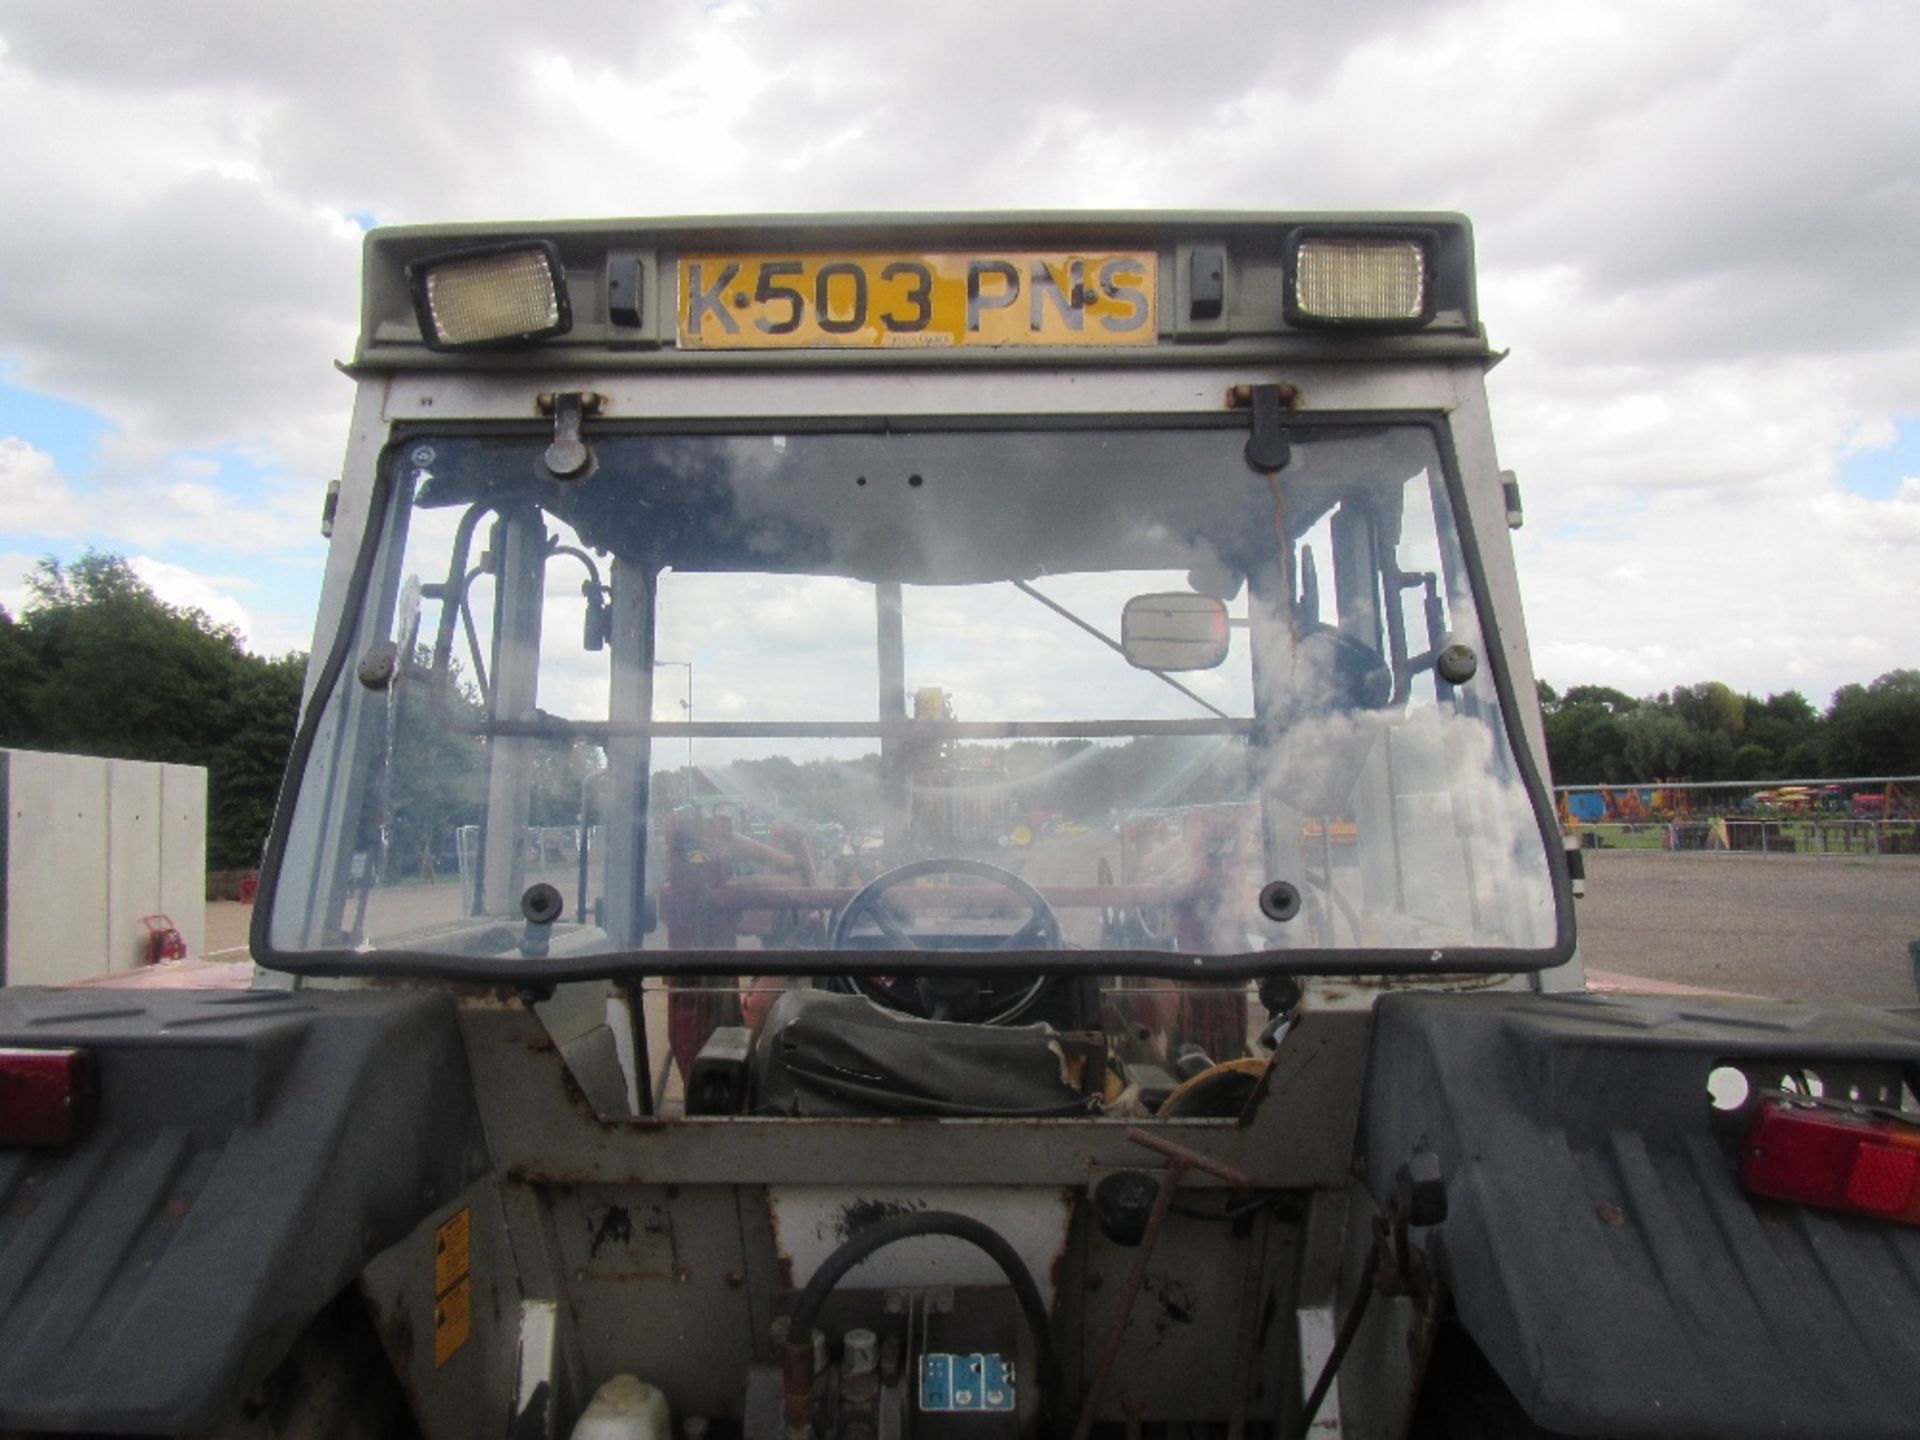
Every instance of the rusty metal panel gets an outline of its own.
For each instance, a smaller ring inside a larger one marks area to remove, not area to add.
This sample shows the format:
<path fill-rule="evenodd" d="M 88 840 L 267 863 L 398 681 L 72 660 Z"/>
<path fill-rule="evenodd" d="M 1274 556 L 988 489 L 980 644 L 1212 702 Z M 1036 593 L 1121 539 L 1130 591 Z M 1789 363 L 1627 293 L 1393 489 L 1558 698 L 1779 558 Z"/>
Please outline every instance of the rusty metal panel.
<path fill-rule="evenodd" d="M 550 1204 L 561 1264 L 574 1281 L 651 1278 L 675 1279 L 680 1267 L 676 1254 L 673 1224 L 663 1191 L 601 1185 L 570 1187 L 553 1192 Z"/>
<path fill-rule="evenodd" d="M 597 1185 L 581 1187 L 527 1187 L 545 1212 L 558 1255 L 566 1262 L 559 1278 L 586 1393 L 615 1374 L 632 1372 L 672 1398 L 676 1412 L 725 1419 L 739 1416 L 746 1375 L 756 1343 L 765 1346 L 765 1330 L 756 1331 L 738 1204 L 732 1185 L 674 1187 Z"/>
<path fill-rule="evenodd" d="M 1131 1402 L 1146 1404 L 1146 1417 L 1155 1420 L 1216 1420 L 1232 1411 L 1243 1285 L 1256 1249 L 1252 1233 L 1235 1236 L 1225 1224 L 1190 1219 L 1171 1215 L 1149 1264 L 1099 1410 L 1101 1420 L 1124 1421 Z M 1280 1414 L 1286 1355 L 1292 1344 L 1289 1326 L 1274 1319 L 1290 1309 L 1299 1260 L 1297 1228 L 1262 1218 L 1269 1227 L 1262 1262 L 1263 1280 L 1254 1310 L 1254 1351 L 1247 1406 L 1249 1418 L 1266 1419 Z M 1124 1281 L 1137 1251 L 1112 1244 L 1090 1228 L 1082 1278 L 1079 1360 L 1083 1380 L 1090 1371 L 1124 1295 Z"/>

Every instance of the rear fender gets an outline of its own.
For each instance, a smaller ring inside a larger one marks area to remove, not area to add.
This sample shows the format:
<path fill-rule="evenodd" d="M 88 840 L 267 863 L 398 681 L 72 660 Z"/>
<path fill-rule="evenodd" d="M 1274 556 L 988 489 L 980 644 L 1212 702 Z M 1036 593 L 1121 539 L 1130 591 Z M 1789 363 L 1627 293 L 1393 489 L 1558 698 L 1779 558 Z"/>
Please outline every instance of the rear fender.
<path fill-rule="evenodd" d="M 1762 1076 L 1800 1069 L 1911 1074 L 1920 1057 L 1920 1020 L 1891 1011 L 1678 997 L 1395 994 L 1377 1004 L 1362 1132 L 1368 1187 L 1384 1206 L 1399 1167 L 1421 1147 L 1438 1155 L 1449 1201 L 1445 1222 L 1418 1232 L 1466 1330 L 1534 1422 L 1582 1435 L 1911 1436 L 1920 1390 L 1920 1229 L 1749 1198 L 1736 1177 L 1743 1114 L 1721 1115 L 1708 1103 L 1707 1076 L 1724 1065 Z"/>
<path fill-rule="evenodd" d="M 306 1326 L 369 1262 L 491 1169 L 452 1000 L 447 995 L 389 991 L 92 992 L 23 989 L 0 991 L 0 1045 L 87 1047 L 94 1054 L 101 1092 L 94 1129 L 70 1150 L 0 1150 L 0 1428 L 173 1433 L 209 1429 L 281 1362 Z"/>

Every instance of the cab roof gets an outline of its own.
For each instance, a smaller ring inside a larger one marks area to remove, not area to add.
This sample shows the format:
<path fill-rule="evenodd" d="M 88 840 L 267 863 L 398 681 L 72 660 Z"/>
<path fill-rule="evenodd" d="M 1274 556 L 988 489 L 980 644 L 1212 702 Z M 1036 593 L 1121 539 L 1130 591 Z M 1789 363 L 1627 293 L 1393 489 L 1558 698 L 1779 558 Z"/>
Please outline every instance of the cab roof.
<path fill-rule="evenodd" d="M 362 326 L 354 360 L 357 370 L 510 370 L 1012 365 L 1213 364 L 1277 359 L 1381 361 L 1445 358 L 1490 359 L 1477 308 L 1471 226 L 1463 215 L 1445 212 L 1057 212 L 746 216 L 445 224 L 374 229 L 365 238 Z M 1062 256 L 1090 251 L 1130 254 L 1149 267 L 1156 301 L 1152 343 L 894 348 L 694 348 L 682 330 L 685 266 L 695 257 L 871 257 Z M 415 279 L 436 261 L 480 249 L 546 242 L 563 278 L 568 329 L 543 339 L 450 352 L 428 345 L 415 305 Z M 1312 240 L 1412 240 L 1424 255 L 1426 304 L 1418 320 L 1384 326 L 1302 318 L 1292 300 L 1299 245 Z"/>

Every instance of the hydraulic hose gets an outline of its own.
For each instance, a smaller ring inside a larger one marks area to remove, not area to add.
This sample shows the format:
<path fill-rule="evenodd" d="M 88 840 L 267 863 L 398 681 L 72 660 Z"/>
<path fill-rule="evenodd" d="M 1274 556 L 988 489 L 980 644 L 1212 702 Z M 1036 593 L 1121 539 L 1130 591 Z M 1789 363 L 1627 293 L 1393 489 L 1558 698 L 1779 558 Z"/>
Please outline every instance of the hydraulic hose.
<path fill-rule="evenodd" d="M 1015 1248 L 999 1233 L 980 1221 L 953 1212 L 927 1211 L 893 1216 L 867 1227 L 840 1246 L 819 1266 L 800 1293 L 789 1322 L 789 1346 L 806 1350 L 807 1379 L 810 1386 L 813 1329 L 822 1303 L 845 1275 L 878 1250 L 908 1238 L 943 1235 L 969 1243 L 992 1259 L 1009 1281 L 1032 1335 L 1040 1374 L 1042 1417 L 1057 1414 L 1061 1376 L 1052 1340 L 1048 1311 L 1037 1285 Z"/>

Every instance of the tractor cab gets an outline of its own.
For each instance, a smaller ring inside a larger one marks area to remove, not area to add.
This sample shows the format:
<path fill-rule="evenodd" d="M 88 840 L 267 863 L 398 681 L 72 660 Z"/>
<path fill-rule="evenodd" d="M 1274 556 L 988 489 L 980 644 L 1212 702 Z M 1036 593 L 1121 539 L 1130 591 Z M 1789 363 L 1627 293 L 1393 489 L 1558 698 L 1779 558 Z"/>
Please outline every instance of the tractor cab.
<path fill-rule="evenodd" d="M 0 1427 L 121 1433 L 387 1433 L 853 1440 L 1034 1435 L 1122 1437 L 1578 1433 L 1902 1433 L 1914 1410 L 1906 1326 L 1849 1329 L 1868 1362 L 1797 1345 L 1799 1304 L 1888 1274 L 1886 1225 L 1795 1208 L 1766 1253 L 1802 1280 L 1768 1291 L 1749 1245 L 1764 1202 L 1738 1180 L 1742 1138 L 1798 1073 L 1897 1113 L 1920 1043 L 1911 1023 L 1581 995 L 1567 861 L 1555 820 L 1508 532 L 1522 509 L 1492 447 L 1469 226 L 1453 214 L 858 216 L 427 227 L 369 233 L 354 413 L 302 716 L 254 911 L 255 988 L 241 996 L 0 1002 L 0 1046 L 63 1047 L 66 1085 L 96 1075 L 95 1135 L 0 1189 Z M 1848 1204 L 1893 1204 L 1892 1120 L 1859 1118 L 1823 1155 L 1875 1151 L 1866 1188 L 1827 1185 Z M 111 1233 L 70 1285 L 48 1256 L 85 1205 Z M 99 1339 L 103 1303 L 143 1342 L 131 1366 Z M 1699 1337 L 1752 1335 L 1737 1381 Z M 1733 1069 L 1745 1088 L 1726 1114 L 1708 1106 L 1707 1077 Z"/>
<path fill-rule="evenodd" d="M 630 1089 L 641 1114 L 684 1114 L 693 1068 L 717 1028 L 754 1048 L 784 994 L 858 996 L 896 1017 L 947 1024 L 1045 1027 L 1084 1041 L 1076 1082 L 1091 1114 L 1183 1071 L 1263 1058 L 1306 975 L 1530 972 L 1568 959 L 1571 927 L 1526 726 L 1524 650 L 1493 623 L 1496 591 L 1511 587 L 1501 481 L 1462 469 L 1458 377 L 1483 363 L 1461 223 L 1428 220 L 1385 229 L 1151 226 L 1140 241 L 1106 227 L 1028 252 L 934 225 L 961 249 L 804 243 L 663 234 L 636 250 L 607 235 L 513 240 L 399 232 L 370 242 L 368 334 L 358 361 L 387 422 L 368 460 L 359 546 L 339 551 L 339 624 L 319 668 L 260 932 L 271 962 L 295 973 L 391 977 L 419 970 L 540 991 L 587 979 L 639 998 Z M 410 857 L 462 833 L 459 887 L 419 885 Z M 860 1092 L 879 1113 L 911 1113 L 920 1086 L 892 1073 Z M 1327 367 L 1307 372 L 1232 359 L 1277 343 Z M 1371 349 L 1408 359 L 1375 371 L 1349 362 Z M 576 253 L 604 282 L 575 294 Z M 937 1114 L 966 1114 L 966 1094 L 940 1095 Z M 766 1108 L 744 1066 L 745 1114 Z"/>
<path fill-rule="evenodd" d="M 1491 460 L 1467 226 L 1455 216 L 831 221 L 384 231 L 370 236 L 358 412 L 308 702 L 255 930 L 261 962 L 303 986 L 442 986 L 457 995 L 494 1158 L 503 1244 L 559 1234 L 551 1423 L 563 1428 L 611 1375 L 640 1375 L 683 1413 L 757 1434 L 824 1424 L 808 1334 L 772 1337 L 801 1308 L 828 1370 L 873 1332 L 897 1426 L 988 1403 L 930 1390 L 935 1367 L 1005 1366 L 998 1406 L 1019 1422 L 1244 1419 L 1275 1427 L 1299 1408 L 1333 1336 L 1321 1320 L 1274 1326 L 1268 1296 L 1327 1317 L 1347 1188 L 1370 1000 L 1385 985 L 1523 989 L 1572 955 L 1568 885 L 1546 793 L 1506 531 L 1518 498 Z M 936 1214 L 991 1228 L 1018 1256 L 1052 1317 L 1042 1337 L 1019 1268 L 964 1254 L 949 1228 L 889 1245 L 814 1306 L 793 1291 L 886 1220 Z M 1172 1157 L 1199 1221 L 1158 1219 L 1143 1171 Z M 460 884 L 421 884 L 409 857 L 462 833 Z M 684 1337 L 657 1354 L 633 1326 Z"/>

